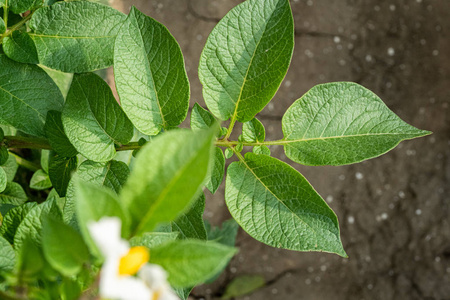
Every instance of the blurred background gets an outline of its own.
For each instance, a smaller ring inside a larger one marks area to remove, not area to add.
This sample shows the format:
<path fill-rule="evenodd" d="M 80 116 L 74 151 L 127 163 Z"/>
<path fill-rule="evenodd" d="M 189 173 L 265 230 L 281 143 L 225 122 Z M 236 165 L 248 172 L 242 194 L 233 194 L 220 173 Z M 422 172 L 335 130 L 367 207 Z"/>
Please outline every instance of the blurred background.
<path fill-rule="evenodd" d="M 432 136 L 401 143 L 396 149 L 381 157 L 355 165 L 339 167 L 304 167 L 289 161 L 281 148 L 271 148 L 273 155 L 293 165 L 307 178 L 338 215 L 343 243 L 350 258 L 344 259 L 335 255 L 320 253 L 301 253 L 277 249 L 261 244 L 240 230 L 236 241 L 240 251 L 216 283 L 195 288 L 191 299 L 221 299 L 227 286 L 234 279 L 249 275 L 262 279 L 262 286 L 251 293 L 234 298 L 239 300 L 292 299 L 312 300 L 331 299 L 343 300 L 360 299 L 450 299 L 450 46 L 450 0 L 393 0 L 387 1 L 365 0 L 291 0 L 296 30 L 296 47 L 289 72 L 274 100 L 257 116 L 266 127 L 267 141 L 282 138 L 281 125 L 282 115 L 291 104 L 316 84 L 335 81 L 352 81 L 363 85 L 378 94 L 390 108 L 405 121 L 419 128 L 434 131 Z M 200 54 L 208 35 L 217 22 L 233 7 L 243 1 L 237 0 L 110 0 L 110 5 L 126 13 L 132 5 L 167 26 L 182 47 L 191 84 L 191 108 L 196 101 L 204 107 L 197 70 Z M 204 216 L 215 226 L 230 218 L 224 202 L 224 183 L 214 196 L 207 192 L 207 209 Z M 108 80 L 113 85 L 111 75 Z"/>

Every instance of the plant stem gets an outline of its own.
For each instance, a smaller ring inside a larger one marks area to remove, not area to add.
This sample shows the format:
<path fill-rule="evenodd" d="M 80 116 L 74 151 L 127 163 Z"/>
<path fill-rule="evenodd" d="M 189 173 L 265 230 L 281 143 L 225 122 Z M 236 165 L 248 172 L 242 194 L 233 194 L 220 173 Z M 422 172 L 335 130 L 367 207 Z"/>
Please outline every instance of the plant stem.
<path fill-rule="evenodd" d="M 23 167 L 32 171 L 36 171 L 42 168 L 41 167 L 41 166 L 32 162 L 29 161 L 21 157 L 14 153 L 11 153 L 15 158 L 18 165 Z"/>
<path fill-rule="evenodd" d="M 7 27 L 8 20 L 8 12 L 9 14 L 8 0 L 5 0 L 4 9 L 4 15 L 3 19 L 5 24 L 6 29 L 8 26 Z M 2 37 L 0 40 L 1 40 L 4 38 Z"/>
<path fill-rule="evenodd" d="M 19 22 L 13 26 L 9 29 L 6 30 L 4 34 L 0 37 L 0 45 L 3 41 L 3 39 L 11 34 L 23 25 L 28 21 L 30 20 L 33 14 L 33 11 Z M 7 16 L 8 12 L 7 6 L 5 6 L 4 11 L 5 12 L 4 19 L 5 25 L 7 28 Z"/>
<path fill-rule="evenodd" d="M 7 148 L 14 148 L 19 149 L 23 148 L 32 149 L 41 149 L 52 150 L 52 149 L 48 141 L 48 140 L 40 138 L 29 137 L 17 136 L 5 136 L 4 141 Z"/>

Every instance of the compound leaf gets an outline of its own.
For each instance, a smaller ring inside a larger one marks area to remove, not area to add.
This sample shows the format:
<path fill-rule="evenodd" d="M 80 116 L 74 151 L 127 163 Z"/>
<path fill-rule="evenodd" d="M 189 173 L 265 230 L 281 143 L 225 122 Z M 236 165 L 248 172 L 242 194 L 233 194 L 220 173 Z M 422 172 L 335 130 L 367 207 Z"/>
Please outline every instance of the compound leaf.
<path fill-rule="evenodd" d="M 249 121 L 266 106 L 278 89 L 287 71 L 292 56 L 294 44 L 294 29 L 292 13 L 288 0 L 248 0 L 232 9 L 216 26 L 211 33 L 207 41 L 200 60 L 199 75 L 200 80 L 203 85 L 203 96 L 208 107 L 215 116 L 223 120 L 231 119 L 243 122 Z"/>
<path fill-rule="evenodd" d="M 145 134 L 156 135 L 162 129 L 166 129 L 177 126 L 186 118 L 189 104 L 189 84 L 184 65 L 184 60 L 179 46 L 166 27 L 151 18 L 146 16 L 133 7 L 126 21 L 117 35 L 114 52 L 114 62 L 115 80 L 122 107 L 137 129 Z"/>
<path fill-rule="evenodd" d="M 420 130 L 405 123 L 386 106 L 379 97 L 367 89 L 355 83 L 347 82 L 323 84 L 316 86 L 295 102 L 286 112 L 282 120 L 283 133 L 285 137 L 282 143 L 287 156 L 294 161 L 306 165 L 342 165 L 354 163 L 379 156 L 392 149 L 402 141 L 431 134 L 427 131 Z"/>
<path fill-rule="evenodd" d="M 51 68 L 69 73 L 76 73 L 87 72 L 108 67 L 113 64 L 113 51 L 115 38 L 120 27 L 126 18 L 124 14 L 108 6 L 87 1 L 74 1 L 70 2 L 58 2 L 51 6 L 38 9 L 33 15 L 29 25 L 34 32 L 30 34 L 34 41 L 36 46 L 40 63 Z"/>
<path fill-rule="evenodd" d="M 110 88 L 106 82 L 98 76 L 92 73 L 74 75 L 71 87 L 69 91 L 62 115 L 62 121 L 65 132 L 70 141 L 77 151 L 90 160 L 101 162 L 112 160 L 116 153 L 115 148 L 115 144 L 127 144 L 131 139 L 133 135 L 133 126 L 115 99 Z"/>
<path fill-rule="evenodd" d="M 247 153 L 244 160 L 234 162 L 229 166 L 227 174 L 225 200 L 232 216 L 246 232 L 256 239 L 270 246 L 299 251 L 324 251 L 347 256 L 340 241 L 338 220 L 336 216 L 326 203 L 303 176 L 287 164 L 269 156 Z"/>

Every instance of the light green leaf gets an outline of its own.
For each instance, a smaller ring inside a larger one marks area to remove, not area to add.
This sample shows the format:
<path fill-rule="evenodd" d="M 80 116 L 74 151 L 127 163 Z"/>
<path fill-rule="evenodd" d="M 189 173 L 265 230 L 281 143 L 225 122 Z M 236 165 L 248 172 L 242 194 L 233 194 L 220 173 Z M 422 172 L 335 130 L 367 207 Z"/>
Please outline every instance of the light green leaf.
<path fill-rule="evenodd" d="M 42 239 L 43 252 L 50 265 L 62 274 L 68 277 L 75 275 L 82 269 L 84 263 L 88 261 L 90 257 L 89 251 L 81 236 L 76 230 L 60 221 L 50 218 L 44 220 Z"/>
<path fill-rule="evenodd" d="M 41 69 L 37 66 L 18 63 L 11 60 L 4 55 L 0 55 L 0 119 L 9 125 L 31 135 L 43 137 L 45 136 L 43 128 L 48 109 L 61 110 L 64 102 L 63 96 L 56 85 L 48 75 Z"/>
<path fill-rule="evenodd" d="M 225 151 L 225 158 L 228 159 L 232 157 L 234 153 L 230 148 L 226 148 Z"/>
<path fill-rule="evenodd" d="M 159 246 L 165 243 L 170 242 L 176 240 L 179 236 L 179 232 L 149 232 L 143 234 L 139 236 L 136 236 L 130 239 L 130 245 L 131 247 L 138 246 L 144 246 L 151 249 Z"/>
<path fill-rule="evenodd" d="M 10 272 L 14 269 L 16 257 L 16 255 L 13 248 L 9 242 L 4 238 L 0 236 L 0 273 L 3 272 Z"/>
<path fill-rule="evenodd" d="M 7 177 L 7 181 L 10 182 L 12 182 L 13 181 L 18 168 L 18 165 L 15 158 L 12 154 L 9 154 L 8 160 L 7 160 L 5 164 L 0 167 L 5 171 Z"/>
<path fill-rule="evenodd" d="M 33 10 L 37 8 L 42 5 L 43 1 L 41 0 L 7 0 L 7 2 L 9 9 L 13 12 L 17 14 L 23 13 L 29 10 Z"/>
<path fill-rule="evenodd" d="M 117 36 L 114 52 L 114 68 L 116 87 L 124 110 L 137 129 L 145 134 L 152 135 L 159 133 L 161 129 L 168 129 L 179 125 L 186 117 L 189 104 L 189 84 L 184 65 L 184 60 L 179 46 L 174 38 L 164 26 L 153 19 L 144 15 L 133 6 L 130 13 Z"/>
<path fill-rule="evenodd" d="M 34 173 L 30 181 L 30 188 L 37 190 L 44 190 L 49 188 L 52 187 L 52 183 L 48 175 L 44 170 L 40 169 Z"/>
<path fill-rule="evenodd" d="M 78 221 L 78 225 L 86 243 L 93 254 L 98 257 L 102 257 L 95 243 L 91 237 L 87 225 L 90 222 L 96 222 L 102 218 L 107 216 L 120 218 L 122 222 L 122 236 L 128 236 L 129 226 L 128 218 L 119 201 L 117 195 L 110 190 L 93 184 L 77 180 L 75 188 L 76 188 L 76 200 L 75 204 L 76 208 L 76 214 Z"/>
<path fill-rule="evenodd" d="M 285 137 L 283 143 L 286 154 L 289 158 L 296 162 L 307 165 L 342 165 L 354 163 L 379 156 L 392 149 L 402 141 L 431 134 L 427 131 L 420 130 L 405 123 L 386 106 L 379 97 L 367 89 L 355 83 L 345 82 L 318 85 L 314 87 L 292 105 L 285 114 L 282 120 L 283 132 Z"/>
<path fill-rule="evenodd" d="M 6 31 L 6 27 L 4 21 L 2 17 L 0 17 L 0 34 L 2 34 Z M 0 2 L 0 7 L 1 5 L 1 0 Z"/>
<path fill-rule="evenodd" d="M 132 216 L 134 232 L 136 234 L 153 230 L 158 223 L 171 222 L 197 197 L 208 174 L 212 153 L 213 141 L 216 132 L 216 128 L 196 132 L 181 129 L 164 133 L 142 148 L 138 154 L 133 171 L 121 194 L 121 199 Z"/>
<path fill-rule="evenodd" d="M 1 194 L 4 190 L 5 191 L 7 184 L 7 177 L 6 173 L 3 168 L 0 168 L 0 192 Z"/>
<path fill-rule="evenodd" d="M 206 231 L 203 220 L 203 214 L 205 207 L 205 197 L 203 193 L 201 193 L 200 196 L 192 205 L 187 211 L 178 216 L 176 220 L 171 223 L 172 227 L 172 231 L 179 232 L 181 236 L 181 238 L 185 239 L 190 238 L 194 239 L 207 240 L 207 236 Z"/>
<path fill-rule="evenodd" d="M 16 251 L 20 249 L 26 239 L 30 239 L 36 245 L 40 246 L 42 241 L 41 242 L 42 232 L 42 221 L 49 216 L 54 218 L 61 219 L 61 213 L 54 200 L 51 199 L 30 209 L 30 210 L 23 219 L 16 231 L 14 238 L 14 247 Z"/>
<path fill-rule="evenodd" d="M 63 157 L 56 155 L 50 159 L 49 166 L 49 172 L 48 174 L 52 184 L 55 189 L 58 193 L 60 197 L 65 197 L 68 185 L 73 172 L 77 169 L 77 158 L 76 156 L 69 158 Z"/>
<path fill-rule="evenodd" d="M 168 282 L 175 287 L 191 287 L 204 282 L 223 268 L 230 258 L 236 253 L 236 249 L 212 242 L 204 242 L 196 240 L 178 240 L 173 242 L 165 244 L 157 248 L 152 249 L 150 262 L 156 264 L 160 265 L 169 273 Z"/>
<path fill-rule="evenodd" d="M 131 139 L 133 135 L 133 126 L 115 99 L 110 88 L 106 82 L 98 76 L 92 73 L 85 74 L 76 74 L 73 79 L 71 87 L 69 91 L 62 115 L 62 122 L 64 126 L 64 131 L 74 147 L 84 156 L 89 159 L 94 161 L 103 162 L 109 161 L 114 157 L 116 152 L 114 143 L 121 144 L 127 144 Z"/>
<path fill-rule="evenodd" d="M 271 155 L 271 152 L 269 148 L 268 147 L 264 145 L 259 145 L 261 146 L 257 146 L 253 147 L 253 153 L 257 154 L 261 154 L 269 156 Z"/>
<path fill-rule="evenodd" d="M 303 176 L 287 164 L 269 156 L 246 153 L 245 161 L 235 162 L 229 166 L 227 174 L 225 200 L 231 214 L 244 230 L 254 238 L 270 246 L 299 251 L 321 251 L 335 253 L 347 257 L 340 240 L 338 220 L 336 216 L 326 203 Z"/>
<path fill-rule="evenodd" d="M 220 148 L 216 147 L 214 151 L 214 158 L 213 167 L 212 167 L 209 181 L 205 185 L 212 194 L 216 192 L 223 180 L 224 173 L 225 171 L 225 157 L 222 150 Z"/>
<path fill-rule="evenodd" d="M 249 121 L 244 123 L 243 126 L 242 134 L 244 141 L 249 142 L 264 142 L 265 138 L 265 129 L 263 125 L 258 119 L 254 118 L 253 119 Z"/>
<path fill-rule="evenodd" d="M 76 194 L 75 183 L 78 180 L 101 186 L 105 186 L 111 189 L 115 192 L 118 193 L 127 180 L 129 173 L 129 168 L 125 163 L 116 161 L 115 160 L 105 163 L 99 163 L 91 161 L 86 161 L 81 164 L 70 182 L 67 190 L 65 207 L 64 208 L 64 220 L 72 225 L 76 224 L 75 213 Z"/>
<path fill-rule="evenodd" d="M 14 31 L 11 35 L 4 38 L 3 41 L 3 49 L 5 54 L 11 59 L 20 63 L 35 64 L 39 64 L 36 47 L 32 39 L 27 32 Z"/>
<path fill-rule="evenodd" d="M 127 16 L 110 7 L 96 3 L 85 1 L 78 1 L 74 2 L 60 2 L 48 7 L 39 9 L 34 13 L 29 25 L 34 32 L 30 34 L 36 45 L 40 63 L 51 68 L 69 73 L 76 73 L 87 72 L 108 67 L 113 64 L 113 51 L 115 38 L 119 29 Z"/>
<path fill-rule="evenodd" d="M 43 150 L 45 149 L 41 150 L 41 157 L 40 159 L 41 167 L 44 171 L 44 172 L 48 174 L 49 168 L 49 163 L 50 159 L 56 154 L 53 151 L 49 150 Z"/>
<path fill-rule="evenodd" d="M 203 87 L 203 96 L 208 107 L 215 116 L 223 120 L 231 119 L 243 122 L 249 121 L 266 106 L 278 89 L 287 71 L 292 56 L 294 44 L 294 28 L 292 14 L 288 0 L 248 0 L 232 9 L 216 26 L 211 33 L 207 41 L 201 56 L 199 70 L 199 77 Z"/>
<path fill-rule="evenodd" d="M 52 148 L 56 152 L 60 155 L 66 157 L 71 157 L 75 156 L 79 153 L 73 146 L 70 142 L 66 135 L 64 131 L 63 124 L 61 118 L 61 112 L 55 111 L 49 111 L 47 114 L 46 122 L 44 127 L 45 133 Z"/>
<path fill-rule="evenodd" d="M 29 202 L 17 207 L 13 208 L 7 212 L 3 219 L 2 225 L 0 228 L 0 235 L 9 241 L 7 242 L 13 243 L 15 234 L 18 227 L 29 211 L 38 204 L 34 202 Z"/>
<path fill-rule="evenodd" d="M 8 182 L 5 189 L 1 194 L 0 192 L 0 203 L 3 204 L 7 204 L 20 205 L 26 202 L 27 200 L 27 196 L 20 184 L 13 182 Z"/>
<path fill-rule="evenodd" d="M 265 280 L 263 276 L 259 275 L 240 275 L 242 276 L 235 277 L 227 286 L 224 294 L 221 299 L 230 299 L 239 297 L 244 295 L 249 294 L 259 289 L 265 285 Z"/>
<path fill-rule="evenodd" d="M 66 73 L 56 70 L 47 67 L 42 65 L 39 65 L 53 80 L 59 88 L 64 98 L 66 98 L 73 78 L 74 73 Z"/>
<path fill-rule="evenodd" d="M 195 103 L 191 113 L 190 123 L 191 125 L 191 129 L 194 130 L 206 129 L 212 126 L 215 122 L 216 121 L 214 117 L 210 112 L 206 110 L 197 103 Z"/>

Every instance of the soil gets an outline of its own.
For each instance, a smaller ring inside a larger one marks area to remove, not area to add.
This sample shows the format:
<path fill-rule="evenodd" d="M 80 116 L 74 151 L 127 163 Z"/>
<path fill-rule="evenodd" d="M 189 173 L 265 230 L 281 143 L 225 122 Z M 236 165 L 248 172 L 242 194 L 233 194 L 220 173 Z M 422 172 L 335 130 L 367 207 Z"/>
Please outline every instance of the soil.
<path fill-rule="evenodd" d="M 260 274 L 266 279 L 266 286 L 250 294 L 235 299 L 241 300 L 290 299 L 319 300 L 324 299 L 348 300 L 357 299 L 450 299 L 450 108 L 450 0 L 394 0 L 388 1 L 362 0 L 291 0 L 296 26 L 296 48 L 290 69 L 282 86 L 272 102 L 258 116 L 266 127 L 268 140 L 282 138 L 280 121 L 283 114 L 292 103 L 316 84 L 335 81 L 352 81 L 362 84 L 380 96 L 391 109 L 407 122 L 419 128 L 434 131 L 432 136 L 401 143 L 396 149 L 381 157 L 359 164 L 340 167 L 307 167 L 294 164 L 286 158 L 281 148 L 271 148 L 273 155 L 286 161 L 302 172 L 336 212 L 340 221 L 342 241 L 350 258 L 346 259 L 330 254 L 294 252 L 272 248 L 254 240 L 241 230 L 236 243 L 240 251 L 216 283 L 195 288 L 192 297 L 196 299 L 219 299 L 229 281 L 241 275 Z M 191 106 L 196 102 L 204 105 L 197 73 L 199 57 L 208 35 L 219 19 L 242 0 L 115 0 L 110 4 L 127 13 L 131 4 L 167 26 L 178 41 L 184 53 L 191 84 Z M 214 196 L 208 193 L 206 217 L 215 225 L 231 217 L 224 203 L 224 183 Z"/>

